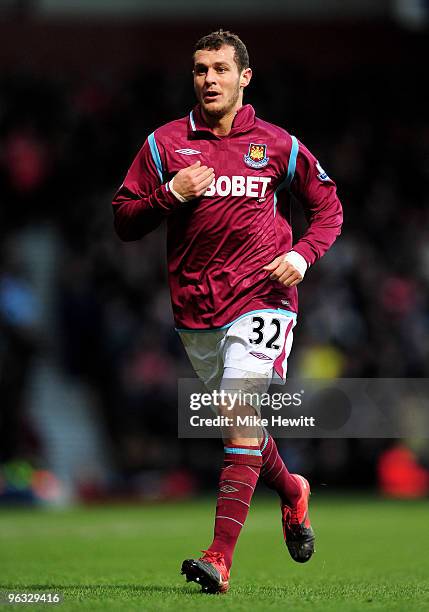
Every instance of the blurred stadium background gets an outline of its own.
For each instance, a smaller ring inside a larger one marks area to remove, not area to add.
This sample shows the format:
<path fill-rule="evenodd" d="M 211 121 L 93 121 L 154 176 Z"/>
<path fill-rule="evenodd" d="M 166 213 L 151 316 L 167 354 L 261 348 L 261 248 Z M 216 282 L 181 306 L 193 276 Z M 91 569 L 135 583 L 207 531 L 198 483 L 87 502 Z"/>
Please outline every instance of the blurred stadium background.
<path fill-rule="evenodd" d="M 193 375 L 174 331 L 166 279 L 163 230 L 139 242 L 123 244 L 114 234 L 110 202 L 138 148 L 155 127 L 187 113 L 194 104 L 190 70 L 191 47 L 200 36 L 219 27 L 236 31 L 248 46 L 255 73 L 246 97 L 261 117 L 283 126 L 302 139 L 336 180 L 345 211 L 343 235 L 331 252 L 314 268 L 300 288 L 300 318 L 291 359 L 290 374 L 311 377 L 427 377 L 429 373 L 429 128 L 427 108 L 428 2 L 413 0 L 313 0 L 217 1 L 215 5 L 188 0 L 74 0 L 2 0 L 0 6 L 0 502 L 63 505 L 76 502 L 179 500 L 209 491 L 215 486 L 223 448 L 218 441 L 177 440 L 176 378 Z M 429 446 L 425 440 L 280 440 L 279 445 L 291 469 L 306 473 L 316 489 L 379 490 L 395 496 L 424 497 L 429 491 Z"/>

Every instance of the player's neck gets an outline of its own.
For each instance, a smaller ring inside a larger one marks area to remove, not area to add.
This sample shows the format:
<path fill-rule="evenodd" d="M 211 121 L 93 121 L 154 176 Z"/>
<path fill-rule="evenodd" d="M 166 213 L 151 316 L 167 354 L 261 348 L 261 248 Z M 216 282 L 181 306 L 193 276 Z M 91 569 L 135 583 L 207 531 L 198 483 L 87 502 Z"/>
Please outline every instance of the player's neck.
<path fill-rule="evenodd" d="M 216 135 L 220 136 L 224 136 L 228 135 L 232 128 L 232 126 L 235 116 L 240 108 L 242 107 L 242 100 L 239 100 L 235 106 L 229 111 L 221 117 L 215 117 L 205 114 L 202 108 L 202 113 L 204 118 L 206 122 Z"/>

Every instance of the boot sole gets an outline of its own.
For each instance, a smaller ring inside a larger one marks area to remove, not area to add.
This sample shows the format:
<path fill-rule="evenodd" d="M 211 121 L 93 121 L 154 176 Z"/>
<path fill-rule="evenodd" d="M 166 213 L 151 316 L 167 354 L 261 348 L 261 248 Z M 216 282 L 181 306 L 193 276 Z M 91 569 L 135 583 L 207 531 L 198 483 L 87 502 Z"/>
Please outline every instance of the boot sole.
<path fill-rule="evenodd" d="M 207 564 L 198 560 L 189 559 L 184 561 L 183 560 L 181 571 L 186 577 L 187 582 L 193 581 L 201 586 L 203 592 L 209 594 L 217 594 L 226 592 L 229 587 L 229 582 L 223 582 L 219 581 L 219 573 L 214 568 Z"/>

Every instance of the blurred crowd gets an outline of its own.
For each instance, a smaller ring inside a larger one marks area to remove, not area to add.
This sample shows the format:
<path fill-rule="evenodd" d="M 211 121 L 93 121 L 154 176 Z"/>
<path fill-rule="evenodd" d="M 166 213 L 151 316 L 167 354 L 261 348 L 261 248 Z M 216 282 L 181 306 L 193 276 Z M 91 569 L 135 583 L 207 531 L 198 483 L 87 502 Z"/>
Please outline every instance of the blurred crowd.
<path fill-rule="evenodd" d="M 191 75 L 142 67 L 132 78 L 117 79 L 107 72 L 82 79 L 64 75 L 50 76 L 10 70 L 0 76 L 0 348 L 0 465 L 20 458 L 43 466 L 43 443 L 26 409 L 28 381 L 33 363 L 41 356 L 50 356 L 70 378 L 86 385 L 96 399 L 98 422 L 109 442 L 116 488 L 126 490 L 137 479 L 150 489 L 155 478 L 159 497 L 213 485 L 222 451 L 219 441 L 178 440 L 176 432 L 177 411 L 177 377 L 193 375 L 174 329 L 166 279 L 164 228 L 136 243 L 121 243 L 113 231 L 111 201 L 140 145 L 157 126 L 188 113 L 194 104 Z M 429 369 L 429 124 L 422 94 L 425 76 L 386 67 L 382 74 L 368 69 L 317 74 L 273 64 L 257 71 L 246 96 L 260 117 L 286 128 L 316 154 L 325 170 L 336 180 L 345 215 L 343 231 L 334 248 L 310 270 L 300 288 L 300 312 L 290 364 L 290 375 L 313 377 L 428 377 Z M 280 440 L 281 449 L 292 468 L 302 469 L 318 483 L 355 486 L 375 483 L 377 456 L 392 443 L 387 440 Z M 49 324 L 41 324 L 43 307 L 21 248 L 23 231 L 48 226 L 59 246 L 52 289 L 53 299 Z M 296 235 L 305 228 L 298 202 L 294 204 Z"/>

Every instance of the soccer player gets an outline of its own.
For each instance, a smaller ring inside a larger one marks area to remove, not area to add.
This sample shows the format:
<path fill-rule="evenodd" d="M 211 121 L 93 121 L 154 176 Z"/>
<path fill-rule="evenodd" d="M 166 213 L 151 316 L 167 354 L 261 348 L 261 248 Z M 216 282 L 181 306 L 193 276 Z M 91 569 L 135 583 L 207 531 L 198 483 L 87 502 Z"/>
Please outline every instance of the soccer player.
<path fill-rule="evenodd" d="M 251 105 L 243 105 L 243 93 L 252 78 L 247 49 L 236 34 L 220 30 L 204 37 L 196 44 L 193 56 L 193 82 L 198 105 L 185 117 L 168 123 L 150 134 L 132 164 L 113 202 L 115 228 L 120 238 L 126 241 L 140 239 L 166 220 L 169 283 L 175 323 L 193 367 L 208 389 L 232 389 L 239 385 L 241 391 L 267 390 L 273 378 L 284 380 L 297 316 L 297 284 L 301 282 L 309 266 L 325 253 L 340 232 L 343 214 L 335 185 L 306 147 L 284 129 L 257 118 Z M 200 559 L 186 559 L 181 569 L 188 579 L 199 583 L 206 593 L 226 592 L 228 586 L 234 548 L 248 513 L 254 489 L 259 478 L 279 494 L 284 539 L 292 558 L 299 562 L 306 562 L 314 552 L 314 535 L 308 516 L 309 484 L 303 476 L 289 473 L 269 432 L 245 433 L 233 430 L 224 434 L 224 462 L 220 473 L 213 541 Z M 290 219 L 291 193 L 301 202 L 309 223 L 305 234 L 293 246 Z M 224 415 L 237 408 L 227 403 L 218 410 Z M 259 405 L 241 407 L 251 413 L 259 412 Z"/>

